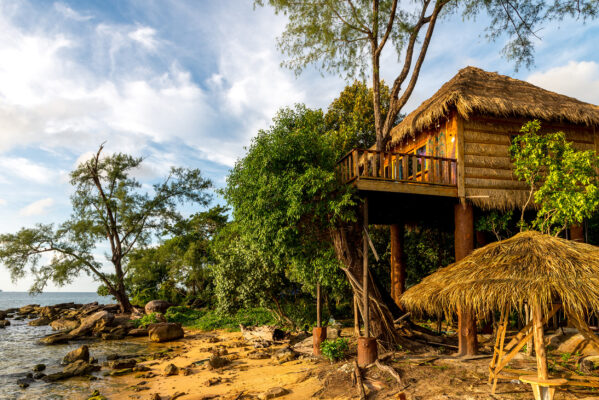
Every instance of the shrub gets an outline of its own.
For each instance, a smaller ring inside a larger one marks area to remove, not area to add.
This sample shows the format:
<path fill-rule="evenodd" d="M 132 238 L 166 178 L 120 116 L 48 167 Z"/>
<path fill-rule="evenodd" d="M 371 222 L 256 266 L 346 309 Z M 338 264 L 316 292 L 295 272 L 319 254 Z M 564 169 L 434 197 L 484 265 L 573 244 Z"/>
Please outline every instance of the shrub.
<path fill-rule="evenodd" d="M 200 310 L 191 308 L 183 306 L 176 306 L 174 307 L 169 307 L 165 314 L 165 317 L 168 322 L 175 322 L 180 323 L 185 326 L 191 325 L 192 324 L 203 316 L 207 312 Z"/>
<path fill-rule="evenodd" d="M 145 315 L 139 319 L 135 320 L 135 323 L 134 321 L 136 327 L 146 327 L 147 325 L 160 322 L 157 316 L 157 313 L 153 313 Z"/>
<path fill-rule="evenodd" d="M 340 360 L 346 357 L 347 353 L 349 349 L 348 340 L 343 338 L 338 338 L 334 340 L 326 340 L 321 343 L 321 351 L 323 355 L 332 362 Z"/>
<path fill-rule="evenodd" d="M 200 310 L 182 306 L 170 307 L 166 312 L 165 317 L 168 322 L 177 322 L 188 327 L 201 330 L 206 330 L 225 329 L 233 331 L 238 330 L 240 323 L 247 326 L 256 325 L 272 325 L 275 321 L 271 312 L 263 308 L 252 308 L 239 310 L 233 314 L 220 313 L 213 310 Z"/>

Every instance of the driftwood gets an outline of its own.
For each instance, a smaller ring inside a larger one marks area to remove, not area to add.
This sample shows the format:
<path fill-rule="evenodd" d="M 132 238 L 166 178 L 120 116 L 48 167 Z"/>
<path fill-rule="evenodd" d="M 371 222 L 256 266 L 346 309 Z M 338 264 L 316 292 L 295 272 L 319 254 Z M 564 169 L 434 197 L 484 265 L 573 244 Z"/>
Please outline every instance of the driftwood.
<path fill-rule="evenodd" d="M 270 326 L 246 327 L 240 324 L 240 329 L 243 336 L 246 340 L 250 341 L 259 340 L 271 341 L 276 341 L 284 339 L 285 335 L 283 331 L 274 327 Z"/>
<path fill-rule="evenodd" d="M 380 369 L 390 374 L 397 382 L 399 386 L 402 386 L 402 381 L 400 376 L 395 369 L 390 366 L 383 364 L 377 359 L 374 364 Z"/>
<path fill-rule="evenodd" d="M 366 398 L 365 390 L 364 389 L 363 382 L 360 369 L 357 363 L 358 362 L 354 360 L 354 372 L 356 379 L 357 386 L 359 391 L 360 400 L 365 400 Z"/>

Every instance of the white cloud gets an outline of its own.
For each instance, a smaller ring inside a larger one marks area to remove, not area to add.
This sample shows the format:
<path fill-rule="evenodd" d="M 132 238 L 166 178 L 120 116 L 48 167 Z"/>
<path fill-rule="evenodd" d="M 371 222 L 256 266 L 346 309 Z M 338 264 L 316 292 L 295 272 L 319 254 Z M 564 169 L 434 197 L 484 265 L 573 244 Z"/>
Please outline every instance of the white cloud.
<path fill-rule="evenodd" d="M 22 216 L 32 216 L 41 215 L 47 212 L 50 207 L 54 205 L 54 200 L 51 198 L 46 198 L 34 202 L 21 209 L 18 213 Z"/>
<path fill-rule="evenodd" d="M 599 63 L 591 61 L 571 61 L 566 65 L 553 68 L 543 72 L 534 73 L 529 76 L 527 81 L 533 84 L 558 93 L 563 94 L 594 104 L 599 104 Z"/>
<path fill-rule="evenodd" d="M 59 173 L 44 166 L 35 163 L 25 158 L 19 157 L 10 157 L 0 156 L 0 180 L 7 181 L 11 178 L 15 178 L 33 182 L 39 184 L 51 184 L 55 183 L 55 179 Z"/>
<path fill-rule="evenodd" d="M 1 198 L 0 199 L 0 206 L 5 206 L 7 203 L 7 201 Z"/>
<path fill-rule="evenodd" d="M 61 14 L 66 18 L 71 19 L 77 21 L 87 21 L 93 18 L 93 16 L 87 15 L 83 15 L 77 12 L 63 3 L 57 2 L 54 5 L 55 10 Z"/>
<path fill-rule="evenodd" d="M 128 37 L 150 50 L 155 50 L 158 45 L 158 41 L 155 37 L 156 33 L 156 30 L 150 27 L 140 27 L 137 29 L 129 33 Z"/>

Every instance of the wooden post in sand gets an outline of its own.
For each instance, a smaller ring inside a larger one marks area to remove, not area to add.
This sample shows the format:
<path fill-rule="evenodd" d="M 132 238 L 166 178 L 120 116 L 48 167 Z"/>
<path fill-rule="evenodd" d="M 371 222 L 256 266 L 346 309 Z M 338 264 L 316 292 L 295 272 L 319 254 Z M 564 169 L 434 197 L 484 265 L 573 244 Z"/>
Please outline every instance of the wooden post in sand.
<path fill-rule="evenodd" d="M 327 334 L 327 327 L 322 327 L 321 312 L 321 287 L 319 282 L 316 286 L 317 310 L 317 326 L 313 328 L 313 355 L 321 355 L 321 343 L 326 340 Z"/>
<path fill-rule="evenodd" d="M 531 384 L 535 400 L 553 400 L 556 387 L 567 383 L 567 379 L 549 379 L 547 363 L 546 350 L 544 342 L 543 321 L 541 313 L 541 305 L 536 301 L 531 303 L 534 341 L 537 365 L 537 376 L 526 376 L 520 377 L 520 381 Z"/>
<path fill-rule="evenodd" d="M 370 331 L 369 320 L 370 316 L 369 307 L 369 281 L 368 258 L 368 235 L 367 231 L 368 227 L 368 201 L 367 197 L 364 201 L 363 232 L 363 278 L 362 282 L 363 290 L 363 296 L 362 300 L 363 304 L 362 308 L 364 327 L 364 336 L 358 338 L 357 361 L 360 366 L 366 366 L 377 360 L 377 345 L 376 338 L 370 337 Z"/>

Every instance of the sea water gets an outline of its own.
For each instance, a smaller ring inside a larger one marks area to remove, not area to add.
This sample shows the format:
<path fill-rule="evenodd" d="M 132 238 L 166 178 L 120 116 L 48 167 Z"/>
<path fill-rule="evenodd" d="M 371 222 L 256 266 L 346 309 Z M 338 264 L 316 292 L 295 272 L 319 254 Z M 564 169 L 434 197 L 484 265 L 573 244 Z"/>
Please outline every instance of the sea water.
<path fill-rule="evenodd" d="M 33 382 L 29 388 L 23 389 L 16 384 L 17 379 L 31 372 L 34 365 L 42 363 L 47 365 L 46 374 L 62 371 L 60 362 L 66 353 L 84 344 L 89 346 L 91 356 L 103 361 L 108 354 L 139 354 L 151 351 L 145 339 L 131 339 L 115 341 L 76 341 L 68 344 L 52 345 L 40 345 L 36 343 L 38 339 L 53 332 L 49 326 L 34 327 L 27 325 L 28 320 L 18 321 L 10 319 L 11 325 L 0 331 L 0 400 L 33 399 L 71 400 L 86 399 L 96 389 L 101 391 L 108 384 L 115 385 L 100 374 L 96 375 L 98 380 L 91 381 L 87 378 L 74 378 L 56 383 L 46 383 L 40 380 Z M 72 302 L 79 304 L 95 302 L 102 304 L 114 303 L 111 298 L 101 297 L 94 293 L 45 293 L 35 296 L 20 292 L 0 292 L 0 310 L 20 307 L 30 304 L 49 305 Z"/>

